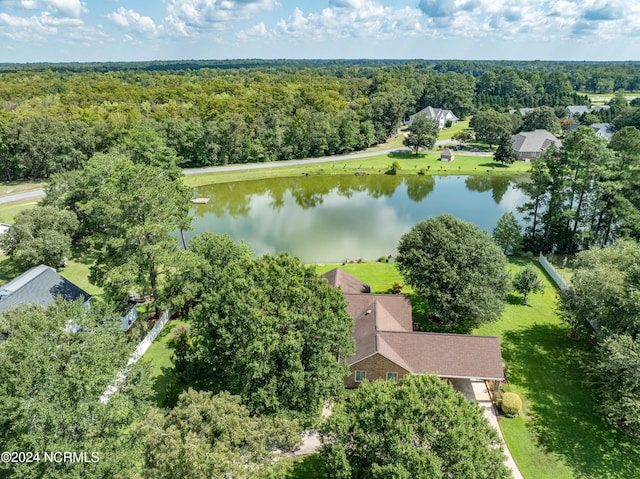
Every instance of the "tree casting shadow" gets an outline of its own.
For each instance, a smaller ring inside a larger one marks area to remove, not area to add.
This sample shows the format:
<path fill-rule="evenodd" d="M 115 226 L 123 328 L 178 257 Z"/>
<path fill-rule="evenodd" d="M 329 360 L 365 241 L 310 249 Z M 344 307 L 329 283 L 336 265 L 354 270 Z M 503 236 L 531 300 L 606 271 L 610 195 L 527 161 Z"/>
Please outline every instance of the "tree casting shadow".
<path fill-rule="evenodd" d="M 531 402 L 529 427 L 541 446 L 550 453 L 560 455 L 578 478 L 622 478 L 637 477 L 637 465 L 640 461 L 640 442 L 622 434 L 613 427 L 603 422 L 595 411 L 596 402 L 590 386 L 581 369 L 581 365 L 590 362 L 591 350 L 585 339 L 578 342 L 568 339 L 565 325 L 534 324 L 525 329 L 506 332 L 502 342 L 503 356 L 509 367 L 509 377 L 512 382 L 522 385 L 528 389 L 528 398 Z"/>

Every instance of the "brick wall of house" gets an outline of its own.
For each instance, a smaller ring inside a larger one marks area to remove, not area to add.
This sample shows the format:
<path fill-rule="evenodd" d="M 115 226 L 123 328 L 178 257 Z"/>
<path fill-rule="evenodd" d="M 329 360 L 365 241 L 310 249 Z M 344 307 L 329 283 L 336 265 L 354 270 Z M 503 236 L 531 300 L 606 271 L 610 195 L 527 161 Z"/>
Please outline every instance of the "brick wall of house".
<path fill-rule="evenodd" d="M 373 381 L 379 379 L 386 380 L 386 372 L 394 372 L 398 373 L 398 380 L 402 379 L 405 375 L 409 374 L 409 372 L 383 356 L 379 354 L 375 354 L 351 366 L 350 367 L 350 375 L 344 379 L 345 388 L 356 388 L 360 383 L 355 381 L 355 370 L 361 370 L 366 371 L 366 379 L 369 381 Z"/>

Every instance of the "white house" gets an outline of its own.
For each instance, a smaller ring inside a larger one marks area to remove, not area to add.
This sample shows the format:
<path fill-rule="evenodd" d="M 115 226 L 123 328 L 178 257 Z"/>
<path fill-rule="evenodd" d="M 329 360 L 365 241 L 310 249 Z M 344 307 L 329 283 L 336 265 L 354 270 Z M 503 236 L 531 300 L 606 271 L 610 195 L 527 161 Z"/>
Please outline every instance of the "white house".
<path fill-rule="evenodd" d="M 450 121 L 452 125 L 457 122 L 458 118 L 454 115 L 452 111 L 429 106 L 412 115 L 410 115 L 408 125 L 411 125 L 413 121 L 417 115 L 426 115 L 428 118 L 435 119 L 438 123 L 440 129 L 444 128 L 447 121 Z"/>

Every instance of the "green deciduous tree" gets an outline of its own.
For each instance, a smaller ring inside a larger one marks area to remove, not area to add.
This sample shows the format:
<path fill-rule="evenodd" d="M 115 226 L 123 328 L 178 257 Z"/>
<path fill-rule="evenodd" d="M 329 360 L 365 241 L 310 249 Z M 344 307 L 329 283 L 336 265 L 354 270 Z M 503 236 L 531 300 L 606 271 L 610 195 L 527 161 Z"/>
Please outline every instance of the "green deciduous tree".
<path fill-rule="evenodd" d="M 62 266 L 65 257 L 71 257 L 71 248 L 72 238 L 78 227 L 78 220 L 73 212 L 59 209 L 53 206 L 39 206 L 32 209 L 21 211 L 16 217 L 13 225 L 5 235 L 0 236 L 0 246 L 21 268 L 27 268 L 41 264 L 45 264 L 55 268 Z"/>
<path fill-rule="evenodd" d="M 640 438 L 640 338 L 629 335 L 612 335 L 603 340 L 598 346 L 598 358 L 594 365 L 590 368 L 591 378 L 596 388 L 598 400 L 598 410 L 612 423 L 627 433 Z"/>
<path fill-rule="evenodd" d="M 129 290 L 152 294 L 157 300 L 163 297 L 163 278 L 173 267 L 179 240 L 169 233 L 190 227 L 189 203 L 192 193 L 184 184 L 173 168 L 166 170 L 161 167 L 132 162 L 129 158 L 113 155 L 95 155 L 84 170 L 59 176 L 50 186 L 45 201 L 77 211 L 81 223 L 80 227 L 97 253 L 97 259 L 91 270 L 91 280 L 96 284 L 105 288 L 108 297 L 118 301 L 127 296 Z"/>
<path fill-rule="evenodd" d="M 324 443 L 321 451 L 329 477 L 342 479 L 359 478 L 427 478 L 442 479 L 450 477 L 507 478 L 510 474 L 504 463 L 499 436 L 486 420 L 477 404 L 469 401 L 441 379 L 427 375 L 406 377 L 398 386 L 395 382 L 375 381 L 371 383 L 364 382 L 347 401 L 336 403 L 333 413 L 321 426 L 321 435 Z"/>
<path fill-rule="evenodd" d="M 613 246 L 581 252 L 576 256 L 575 272 L 571 282 L 579 299 L 576 312 L 581 319 L 593 321 L 606 335 L 619 334 L 636 335 L 640 330 L 640 304 L 636 299 L 640 293 L 640 285 L 637 280 L 640 276 L 640 246 L 636 241 L 628 240 L 620 241 Z"/>
<path fill-rule="evenodd" d="M 132 348 L 120 329 L 120 321 L 97 307 L 88 309 L 79 302 L 60 301 L 45 309 L 40 306 L 30 305 L 7 311 L 0 317 L 0 332 L 7 334 L 6 340 L 0 340 L 0 448 L 4 451 L 28 451 L 40 453 L 40 461 L 29 463 L 0 463 L 1 477 L 28 478 L 36 477 L 48 479 L 92 477 L 101 478 L 128 478 L 137 476 L 140 450 L 131 426 L 141 419 L 151 391 L 146 367 L 143 363 L 134 367 L 119 390 L 106 405 L 99 401 L 100 396 L 113 380 L 119 368 L 125 365 Z M 91 453 L 98 453 L 97 462 L 47 462 L 42 455 L 46 452 L 62 451 L 87 452 L 88 461 L 96 460 Z"/>
<path fill-rule="evenodd" d="M 523 269 L 518 270 L 514 276 L 512 282 L 514 290 L 522 294 L 524 302 L 527 302 L 528 295 L 532 293 L 544 293 L 544 283 L 536 271 L 531 265 L 528 265 Z"/>
<path fill-rule="evenodd" d="M 435 144 L 439 132 L 439 128 L 437 120 L 429 118 L 424 114 L 417 114 L 408 129 L 409 133 L 403 140 L 404 145 L 412 149 L 417 156 L 420 149 L 430 150 Z"/>
<path fill-rule="evenodd" d="M 537 129 L 543 129 L 555 134 L 560 133 L 560 124 L 558 118 L 556 117 L 554 109 L 552 107 L 542 106 L 531 111 L 524 116 L 522 125 L 519 131 L 533 131 Z"/>
<path fill-rule="evenodd" d="M 495 144 L 499 143 L 502 138 L 511 136 L 511 121 L 508 114 L 500 113 L 493 109 L 477 111 L 470 121 L 470 125 L 476 132 L 476 139 L 481 142 L 486 143 L 491 147 Z"/>
<path fill-rule="evenodd" d="M 499 139 L 498 147 L 494 155 L 494 160 L 505 165 L 510 165 L 516 161 L 516 153 L 512 146 L 512 141 L 510 136 L 505 136 Z"/>
<path fill-rule="evenodd" d="M 406 282 L 427 300 L 431 313 L 448 325 L 471 327 L 480 323 L 497 319 L 503 310 L 504 299 L 510 288 L 509 276 L 506 271 L 506 260 L 502 252 L 491 237 L 477 226 L 449 215 L 441 215 L 415 225 L 411 231 L 402 236 L 398 248 L 398 266 Z"/>
<path fill-rule="evenodd" d="M 510 251 L 514 253 L 519 252 L 522 247 L 522 240 L 521 227 L 517 220 L 512 212 L 507 212 L 499 219 L 492 233 L 493 238 L 502 249 L 504 254 L 506 254 Z"/>
<path fill-rule="evenodd" d="M 193 346 L 188 358 L 188 377 L 194 385 L 216 391 L 227 390 L 234 394 L 239 394 L 252 411 L 267 413 L 286 411 L 314 414 L 322 401 L 335 394 L 342 388 L 343 378 L 348 372 L 345 364 L 339 361 L 353 352 L 353 341 L 351 337 L 352 320 L 346 311 L 346 304 L 341 291 L 330 287 L 326 282 L 317 278 L 314 269 L 303 266 L 298 259 L 285 255 L 264 257 L 257 259 L 243 258 L 228 265 L 215 288 L 206 293 L 201 304 L 192 310 L 190 317 L 193 324 Z"/>
<path fill-rule="evenodd" d="M 241 404 L 240 397 L 224 392 L 214 396 L 209 392 L 197 392 L 191 389 L 180 395 L 177 405 L 167 413 L 154 407 L 149 411 L 139 429 L 144 447 L 144 471 L 142 477 L 152 479 L 159 477 L 170 479 L 192 478 L 196 479 L 225 478 L 252 478 L 261 477 L 278 457 L 277 448 L 282 452 L 291 451 L 300 440 L 295 423 L 282 419 L 251 416 L 246 407 Z"/>

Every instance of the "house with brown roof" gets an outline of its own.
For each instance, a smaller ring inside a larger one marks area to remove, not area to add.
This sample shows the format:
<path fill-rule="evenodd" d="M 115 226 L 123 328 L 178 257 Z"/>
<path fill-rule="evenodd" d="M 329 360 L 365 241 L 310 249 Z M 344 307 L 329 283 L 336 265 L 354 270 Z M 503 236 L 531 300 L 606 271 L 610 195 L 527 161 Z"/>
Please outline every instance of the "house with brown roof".
<path fill-rule="evenodd" d="M 334 278 L 333 286 L 342 288 L 348 303 L 348 311 L 354 321 L 355 355 L 345 359 L 350 369 L 350 374 L 345 380 L 345 387 L 356 387 L 364 380 L 398 380 L 409 374 L 433 374 L 446 379 L 479 379 L 501 381 L 505 379 L 498 337 L 418 332 L 413 331 L 411 300 L 406 295 L 362 293 L 358 291 L 358 284 L 367 286 L 356 278 L 343 271 L 333 270 L 322 276 L 326 278 Z"/>

